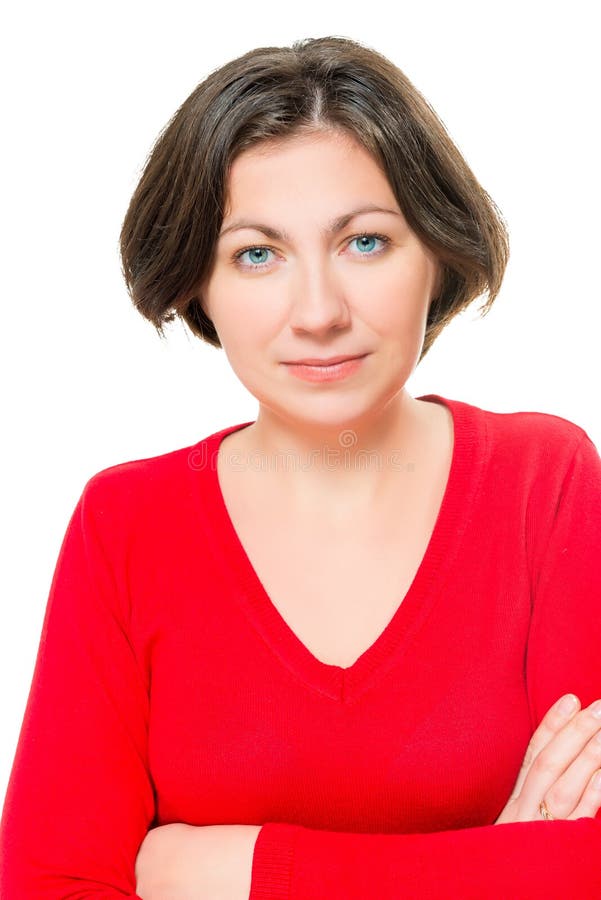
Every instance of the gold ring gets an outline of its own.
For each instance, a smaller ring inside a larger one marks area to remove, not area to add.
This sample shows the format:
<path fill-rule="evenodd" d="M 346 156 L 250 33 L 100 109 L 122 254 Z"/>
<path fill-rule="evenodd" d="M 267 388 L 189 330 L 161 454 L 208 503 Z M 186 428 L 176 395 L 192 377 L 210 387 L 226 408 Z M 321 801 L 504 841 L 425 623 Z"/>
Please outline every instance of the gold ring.
<path fill-rule="evenodd" d="M 543 799 L 539 805 L 539 810 L 541 817 L 545 820 L 555 820 L 555 817 L 549 812 L 547 808 L 544 800 Z"/>

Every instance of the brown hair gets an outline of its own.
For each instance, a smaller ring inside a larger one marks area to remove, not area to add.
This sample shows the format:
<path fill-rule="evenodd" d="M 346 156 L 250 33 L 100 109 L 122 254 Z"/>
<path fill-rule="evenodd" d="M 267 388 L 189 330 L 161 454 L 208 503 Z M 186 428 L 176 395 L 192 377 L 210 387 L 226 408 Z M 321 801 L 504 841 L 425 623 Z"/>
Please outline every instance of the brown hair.
<path fill-rule="evenodd" d="M 480 312 L 485 316 L 499 292 L 509 255 L 508 233 L 500 211 L 475 177 L 431 106 L 399 69 L 383 55 L 351 39 L 333 36 L 295 41 L 290 47 L 263 47 L 252 50 L 211 72 L 182 104 L 158 136 L 126 212 L 120 235 L 122 270 L 133 304 L 164 338 L 163 325 L 180 315 L 193 333 L 215 347 L 222 347 L 214 325 L 202 309 L 198 290 L 211 268 L 224 213 L 229 167 L 242 151 L 268 139 L 332 129 L 349 134 L 365 147 L 385 173 L 406 220 L 421 241 L 434 252 L 441 264 L 440 290 L 430 305 L 420 361 L 449 321 L 486 290 L 489 297 Z"/>

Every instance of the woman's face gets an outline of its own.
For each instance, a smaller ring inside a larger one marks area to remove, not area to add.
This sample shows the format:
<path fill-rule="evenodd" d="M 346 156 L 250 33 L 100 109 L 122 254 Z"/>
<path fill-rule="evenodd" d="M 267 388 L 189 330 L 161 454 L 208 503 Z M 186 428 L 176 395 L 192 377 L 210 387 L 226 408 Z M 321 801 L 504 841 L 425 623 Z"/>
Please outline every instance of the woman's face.
<path fill-rule="evenodd" d="M 326 133 L 265 142 L 242 153 L 231 166 L 226 210 L 212 268 L 200 293 L 205 311 L 214 324 L 230 364 L 242 383 L 268 411 L 284 418 L 332 427 L 371 417 L 403 389 L 421 354 L 429 303 L 435 295 L 439 268 L 435 257 L 408 227 L 385 176 L 367 150 L 344 134 Z M 284 363 L 302 359 L 367 354 L 355 372 L 340 380 L 321 382 L 303 381 Z M 353 211 L 374 205 L 389 211 L 369 211 L 350 216 Z"/>

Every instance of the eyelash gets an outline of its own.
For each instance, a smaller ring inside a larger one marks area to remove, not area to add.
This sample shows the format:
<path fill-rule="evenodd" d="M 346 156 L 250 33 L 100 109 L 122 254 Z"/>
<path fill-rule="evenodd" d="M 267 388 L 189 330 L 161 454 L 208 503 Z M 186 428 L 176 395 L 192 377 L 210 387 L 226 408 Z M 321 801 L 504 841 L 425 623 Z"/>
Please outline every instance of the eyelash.
<path fill-rule="evenodd" d="M 252 245 L 233 253 L 232 260 L 243 269 L 258 271 L 270 265 L 266 262 L 261 264 L 255 264 L 249 265 L 238 262 L 244 254 L 251 250 L 268 250 L 275 252 L 274 248 L 264 245 Z M 356 240 L 363 238 L 375 238 L 381 241 L 384 245 L 380 250 L 369 253 L 359 254 L 369 259 L 379 255 L 387 250 L 387 245 L 391 243 L 391 239 L 387 236 L 376 232 L 362 233 L 349 238 L 347 246 Z"/>

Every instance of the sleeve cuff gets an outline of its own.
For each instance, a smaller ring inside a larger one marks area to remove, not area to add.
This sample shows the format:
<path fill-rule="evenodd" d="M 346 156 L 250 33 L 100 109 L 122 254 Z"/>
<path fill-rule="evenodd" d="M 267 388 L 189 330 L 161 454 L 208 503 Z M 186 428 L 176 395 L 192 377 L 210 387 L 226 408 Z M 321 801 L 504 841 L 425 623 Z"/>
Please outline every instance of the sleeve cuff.
<path fill-rule="evenodd" d="M 296 844 L 300 835 L 301 827 L 287 823 L 266 823 L 262 826 L 255 843 L 252 866 L 251 885 L 249 900 L 289 900 L 291 893 L 291 878 Z"/>

